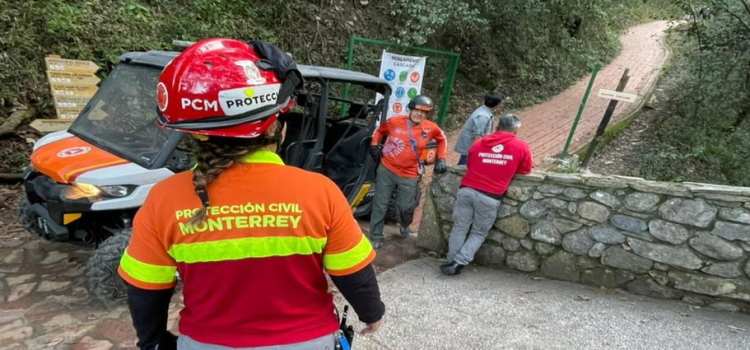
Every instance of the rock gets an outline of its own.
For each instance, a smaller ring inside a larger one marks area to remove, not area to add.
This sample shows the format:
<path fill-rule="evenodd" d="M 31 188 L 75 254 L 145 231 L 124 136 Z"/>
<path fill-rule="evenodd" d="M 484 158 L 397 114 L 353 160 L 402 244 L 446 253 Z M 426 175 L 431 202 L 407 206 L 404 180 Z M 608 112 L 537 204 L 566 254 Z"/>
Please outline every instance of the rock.
<path fill-rule="evenodd" d="M 617 285 L 615 276 L 615 272 L 613 270 L 601 267 L 599 267 L 589 270 L 583 271 L 581 275 L 581 282 L 588 285 L 597 286 L 602 286 L 610 288 L 616 287 Z"/>
<path fill-rule="evenodd" d="M 502 241 L 502 247 L 506 250 L 515 252 L 516 251 L 520 248 L 520 244 L 518 240 L 514 238 L 505 236 Z"/>
<path fill-rule="evenodd" d="M 668 265 L 656 262 L 654 264 L 654 268 L 657 270 L 664 271 L 668 271 L 670 268 L 670 266 Z"/>
<path fill-rule="evenodd" d="M 750 226 L 738 224 L 730 223 L 722 221 L 718 221 L 712 233 L 712 234 L 726 239 L 732 241 L 738 240 L 750 243 Z"/>
<path fill-rule="evenodd" d="M 615 196 L 607 192 L 601 191 L 597 191 L 590 194 L 589 197 L 611 208 L 617 208 L 620 204 L 619 199 Z"/>
<path fill-rule="evenodd" d="M 475 256 L 475 261 L 480 264 L 487 266 L 500 267 L 502 266 L 506 256 L 505 251 L 501 248 L 497 246 L 489 244 L 483 244 L 477 252 Z"/>
<path fill-rule="evenodd" d="M 635 182 L 630 182 L 628 185 L 632 188 L 638 191 L 643 192 L 661 194 L 680 197 L 692 197 L 692 193 L 683 185 L 678 183 L 674 183 L 650 181 L 639 181 Z"/>
<path fill-rule="evenodd" d="M 647 213 L 654 212 L 657 208 L 660 201 L 660 196 L 655 194 L 635 192 L 629 195 L 625 198 L 625 207 L 630 210 L 637 212 L 642 212 Z"/>
<path fill-rule="evenodd" d="M 576 257 L 568 252 L 560 251 L 555 254 L 542 263 L 541 271 L 545 276 L 557 279 L 574 282 L 580 282 L 580 272 L 576 263 Z"/>
<path fill-rule="evenodd" d="M 709 200 L 709 203 L 719 206 L 724 207 L 734 208 L 737 207 L 742 207 L 742 203 L 736 202 L 728 202 L 717 200 Z"/>
<path fill-rule="evenodd" d="M 508 218 L 504 218 L 499 220 L 495 222 L 494 226 L 499 230 L 504 233 L 519 238 L 524 238 L 530 231 L 530 227 L 529 222 L 520 216 L 516 215 Z"/>
<path fill-rule="evenodd" d="M 657 298 L 668 299 L 674 299 L 681 298 L 685 294 L 667 287 L 660 285 L 648 276 L 642 276 L 637 279 L 629 283 L 625 287 L 625 289 L 633 293 Z"/>
<path fill-rule="evenodd" d="M 712 298 L 696 295 L 688 295 L 680 299 L 684 302 L 692 305 L 703 306 L 707 305 L 708 303 L 712 302 Z"/>
<path fill-rule="evenodd" d="M 675 198 L 668 200 L 659 207 L 659 213 L 663 219 L 670 221 L 694 226 L 702 228 L 709 227 L 715 219 L 717 215 L 717 208 L 707 203 L 702 199 L 690 200 Z"/>
<path fill-rule="evenodd" d="M 722 277 L 731 278 L 735 278 L 741 276 L 743 272 L 741 268 L 743 262 L 739 262 L 720 263 L 716 263 L 702 268 L 701 271 L 705 273 Z"/>
<path fill-rule="evenodd" d="M 98 340 L 94 339 L 89 336 L 86 336 L 75 344 L 72 348 L 72 350 L 107 350 L 112 348 L 113 344 L 106 340 Z"/>
<path fill-rule="evenodd" d="M 631 281 L 635 279 L 636 275 L 629 271 L 620 270 L 616 270 L 615 273 L 615 281 L 618 286 L 622 285 Z"/>
<path fill-rule="evenodd" d="M 31 283 L 26 283 L 11 287 L 10 292 L 8 298 L 8 302 L 12 302 L 20 299 L 28 295 L 33 290 L 37 283 L 33 282 Z"/>
<path fill-rule="evenodd" d="M 532 193 L 534 192 L 532 187 L 522 187 L 511 185 L 507 189 L 504 197 L 507 197 L 514 200 L 522 202 L 528 201 L 532 197 Z"/>
<path fill-rule="evenodd" d="M 553 219 L 553 224 L 558 231 L 563 234 L 574 231 L 579 229 L 583 226 L 581 223 L 559 218 Z"/>
<path fill-rule="evenodd" d="M 628 252 L 619 247 L 612 247 L 604 251 L 601 258 L 602 264 L 608 266 L 633 271 L 639 273 L 644 273 L 649 271 L 653 265 L 652 261 Z"/>
<path fill-rule="evenodd" d="M 640 233 L 648 230 L 648 226 L 644 220 L 638 219 L 633 217 L 616 214 L 610 217 L 610 222 L 616 227 L 627 232 Z"/>
<path fill-rule="evenodd" d="M 528 250 L 532 250 L 534 246 L 534 244 L 531 240 L 527 239 L 521 239 L 520 242 L 521 246 L 526 249 Z"/>
<path fill-rule="evenodd" d="M 742 208 L 721 208 L 719 211 L 719 216 L 721 219 L 738 223 L 750 224 L 750 211 Z"/>
<path fill-rule="evenodd" d="M 520 209 L 520 213 L 524 218 L 529 219 L 536 219 L 540 218 L 545 215 L 546 209 L 540 203 L 534 200 L 530 200 L 523 204 Z"/>
<path fill-rule="evenodd" d="M 720 311 L 735 312 L 737 312 L 741 310 L 741 308 L 735 304 L 726 302 L 714 302 L 709 305 L 710 308 Z"/>
<path fill-rule="evenodd" d="M 70 285 L 72 281 L 42 281 L 39 286 L 39 287 L 36 292 L 45 292 L 56 291 L 60 289 L 62 289 Z"/>
<path fill-rule="evenodd" d="M 438 219 L 435 205 L 433 201 L 433 194 L 427 193 L 423 207 L 423 211 L 416 242 L 417 247 L 423 248 L 432 251 L 440 252 L 445 251 L 446 243 L 439 229 L 439 219 Z"/>
<path fill-rule="evenodd" d="M 73 317 L 69 314 L 59 314 L 53 316 L 44 322 L 42 326 L 48 330 L 62 327 L 69 324 L 73 323 Z"/>
<path fill-rule="evenodd" d="M 576 214 L 578 208 L 576 203 L 572 202 L 570 204 L 569 202 L 567 209 L 570 214 Z"/>
<path fill-rule="evenodd" d="M 568 185 L 573 184 L 581 184 L 582 180 L 580 176 L 576 174 L 551 173 L 550 173 L 547 173 L 547 180 L 554 182 Z"/>
<path fill-rule="evenodd" d="M 0 344 L 6 345 L 11 342 L 24 340 L 30 337 L 33 333 L 32 327 L 24 326 L 22 320 L 18 320 L 6 325 L 0 326 Z"/>
<path fill-rule="evenodd" d="M 690 246 L 697 251 L 709 257 L 720 260 L 727 260 L 729 261 L 737 259 L 744 256 L 744 252 L 740 247 L 730 243 L 718 237 L 705 233 L 699 233 L 689 241 Z"/>
<path fill-rule="evenodd" d="M 434 178 L 438 183 L 440 187 L 445 193 L 450 194 L 456 195 L 458 191 L 460 186 L 461 176 L 452 172 L 448 172 L 441 176 L 437 176 Z"/>
<path fill-rule="evenodd" d="M 587 230 L 585 229 L 568 234 L 563 238 L 562 243 L 563 249 L 571 253 L 582 255 L 587 255 L 591 250 L 594 244 L 594 243 L 589 236 Z"/>
<path fill-rule="evenodd" d="M 41 260 L 40 264 L 45 265 L 56 263 L 67 258 L 69 254 L 65 253 L 56 251 L 51 251 L 47 257 L 42 261 Z"/>
<path fill-rule="evenodd" d="M 676 245 L 680 245 L 686 242 L 689 237 L 689 233 L 687 229 L 680 225 L 667 222 L 659 219 L 656 219 L 649 222 L 649 228 L 650 234 L 660 240 Z"/>
<path fill-rule="evenodd" d="M 527 252 L 516 252 L 508 254 L 506 264 L 509 267 L 516 269 L 520 271 L 528 272 L 532 272 L 537 270 L 539 264 L 539 260 L 533 253 Z"/>
<path fill-rule="evenodd" d="M 449 239 L 451 231 L 452 231 L 452 224 L 446 223 L 444 223 L 441 227 L 442 239 L 443 241 L 447 241 Z"/>
<path fill-rule="evenodd" d="M 486 241 L 498 243 L 496 244 L 499 245 L 502 243 L 502 239 L 506 236 L 504 234 L 497 230 L 493 229 L 491 229 L 488 234 Z"/>
<path fill-rule="evenodd" d="M 584 183 L 589 186 L 603 188 L 628 188 L 627 182 L 615 177 L 611 176 L 603 176 L 594 174 L 588 175 L 588 174 L 582 176 Z"/>
<path fill-rule="evenodd" d="M 635 233 L 626 231 L 621 231 L 621 233 L 629 237 L 635 238 L 640 240 L 649 242 L 653 242 L 653 238 L 646 232 Z"/>
<path fill-rule="evenodd" d="M 606 245 L 602 243 L 595 243 L 592 247 L 588 253 L 589 256 L 593 258 L 599 258 L 605 250 L 606 249 Z M 565 243 L 563 240 L 563 244 Z"/>
<path fill-rule="evenodd" d="M 542 193 L 537 191 L 533 193 L 532 199 L 538 200 L 546 198 Z"/>
<path fill-rule="evenodd" d="M 508 205 L 501 205 L 497 216 L 499 218 L 505 218 L 514 215 L 518 213 L 518 209 L 516 207 Z"/>
<path fill-rule="evenodd" d="M 625 242 L 625 236 L 620 232 L 614 228 L 608 225 L 603 224 L 601 225 L 597 225 L 593 227 L 588 231 L 592 239 L 598 242 L 608 244 L 619 244 Z"/>
<path fill-rule="evenodd" d="M 750 260 L 748 260 L 748 261 L 745 265 L 743 269 L 743 270 L 748 277 L 750 277 Z"/>
<path fill-rule="evenodd" d="M 555 246 L 550 244 L 538 242 L 536 243 L 535 244 L 535 250 L 541 255 L 546 256 L 544 255 L 549 255 L 555 251 Z"/>
<path fill-rule="evenodd" d="M 566 210 L 568 206 L 568 202 L 555 198 L 548 198 L 541 201 L 542 205 L 548 208 L 555 209 Z"/>
<path fill-rule="evenodd" d="M 543 193 L 551 194 L 556 195 L 561 194 L 564 192 L 565 188 L 559 186 L 547 184 L 541 185 L 543 186 L 538 187 L 538 190 Z"/>
<path fill-rule="evenodd" d="M 7 256 L 2 260 L 3 264 L 10 265 L 23 264 L 24 249 L 20 248 L 14 250 Z"/>
<path fill-rule="evenodd" d="M 544 181 L 546 177 L 546 173 L 533 172 L 529 174 L 518 174 L 514 176 L 514 181 L 512 182 L 518 181 L 534 183 L 540 183 Z"/>
<path fill-rule="evenodd" d="M 584 202 L 579 205 L 578 210 L 578 214 L 582 217 L 586 219 L 595 221 L 601 223 L 606 222 L 610 212 L 605 206 L 596 203 L 590 202 Z"/>
<path fill-rule="evenodd" d="M 129 340 L 133 337 L 132 330 L 132 325 L 124 322 L 121 320 L 109 318 L 105 318 L 97 322 L 95 329 L 94 327 L 93 333 L 114 341 L 117 342 L 121 342 Z"/>
<path fill-rule="evenodd" d="M 537 223 L 532 227 L 531 232 L 531 238 L 538 241 L 551 244 L 560 245 L 562 238 L 560 234 L 555 227 L 551 222 L 545 220 Z"/>
<path fill-rule="evenodd" d="M 734 292 L 737 288 L 735 284 L 730 280 L 720 278 L 683 272 L 676 270 L 671 270 L 669 274 L 670 281 L 674 282 L 674 288 L 681 290 L 702 294 L 714 296 L 718 296 Z"/>
<path fill-rule="evenodd" d="M 580 269 L 581 270 L 585 270 L 592 269 L 597 267 L 601 267 L 601 265 L 598 259 L 594 259 L 582 256 L 578 256 L 577 259 L 578 265 Z"/>
<path fill-rule="evenodd" d="M 503 197 L 502 203 L 513 207 L 518 206 L 519 202 L 513 200 L 507 197 Z"/>
<path fill-rule="evenodd" d="M 667 272 L 663 271 L 657 271 L 651 270 L 653 271 L 649 271 L 648 275 L 655 280 L 658 284 L 663 286 L 667 284 L 669 281 Z"/>
<path fill-rule="evenodd" d="M 575 200 L 581 199 L 586 197 L 586 193 L 580 189 L 571 187 L 565 188 L 562 194 L 566 197 Z"/>
<path fill-rule="evenodd" d="M 698 270 L 702 265 L 703 261 L 690 250 L 686 248 L 647 243 L 633 238 L 628 238 L 628 242 L 634 253 L 654 261 L 691 270 Z"/>
<path fill-rule="evenodd" d="M 453 195 L 442 194 L 444 195 L 433 196 L 433 201 L 438 211 L 439 217 L 444 219 L 448 219 L 452 217 L 453 209 L 455 205 L 456 199 Z"/>
<path fill-rule="evenodd" d="M 31 274 L 25 274 L 23 275 L 8 277 L 6 279 L 8 286 L 13 286 L 28 282 L 29 281 L 35 277 L 37 275 Z"/>

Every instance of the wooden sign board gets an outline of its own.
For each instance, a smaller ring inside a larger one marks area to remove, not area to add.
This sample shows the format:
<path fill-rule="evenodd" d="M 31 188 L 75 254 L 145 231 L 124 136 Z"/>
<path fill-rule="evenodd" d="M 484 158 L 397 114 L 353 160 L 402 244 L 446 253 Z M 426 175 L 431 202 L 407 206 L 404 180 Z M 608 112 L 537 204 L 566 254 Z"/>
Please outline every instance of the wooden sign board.
<path fill-rule="evenodd" d="M 91 61 L 64 59 L 56 55 L 50 55 L 45 58 L 48 79 L 58 119 L 40 119 L 33 122 L 31 126 L 42 133 L 55 131 L 66 130 L 80 113 L 98 89 L 97 85 L 101 79 L 94 74 L 100 69 L 95 63 Z"/>
<path fill-rule="evenodd" d="M 72 120 L 52 119 L 36 119 L 29 125 L 33 128 L 37 130 L 42 133 L 46 133 L 58 131 L 67 130 L 70 126 L 72 124 Z"/>
<path fill-rule="evenodd" d="M 598 92 L 597 96 L 603 98 L 616 100 L 628 103 L 634 103 L 637 99 L 639 95 L 609 90 L 602 89 Z"/>

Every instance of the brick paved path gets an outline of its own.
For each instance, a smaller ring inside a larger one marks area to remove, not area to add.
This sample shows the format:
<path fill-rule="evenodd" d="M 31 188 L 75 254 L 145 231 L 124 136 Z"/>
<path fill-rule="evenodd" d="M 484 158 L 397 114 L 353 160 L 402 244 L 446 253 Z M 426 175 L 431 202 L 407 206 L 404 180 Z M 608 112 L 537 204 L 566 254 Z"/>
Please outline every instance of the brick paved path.
<path fill-rule="evenodd" d="M 668 58 L 668 52 L 662 40 L 672 23 L 667 21 L 657 21 L 631 28 L 620 37 L 621 51 L 615 59 L 599 71 L 586 104 L 574 137 L 569 153 L 581 148 L 592 138 L 610 101 L 595 96 L 600 89 L 615 90 L 625 69 L 629 68 L 630 79 L 624 91 L 642 96 L 652 87 Z M 562 152 L 590 78 L 590 74 L 563 92 L 542 103 L 520 111 L 514 111 L 522 120 L 523 125 L 518 136 L 529 144 L 533 155 L 535 166 L 540 169 L 550 165 L 544 160 Z M 457 163 L 459 155 L 452 151 L 458 136 L 458 130 L 448 134 L 448 152 L 447 161 L 451 166 Z M 630 113 L 638 104 L 619 103 L 611 120 L 612 123 Z M 416 230 L 421 216 L 421 202 L 411 229 Z M 433 167 L 428 167 L 424 179 L 424 185 L 430 182 Z"/>

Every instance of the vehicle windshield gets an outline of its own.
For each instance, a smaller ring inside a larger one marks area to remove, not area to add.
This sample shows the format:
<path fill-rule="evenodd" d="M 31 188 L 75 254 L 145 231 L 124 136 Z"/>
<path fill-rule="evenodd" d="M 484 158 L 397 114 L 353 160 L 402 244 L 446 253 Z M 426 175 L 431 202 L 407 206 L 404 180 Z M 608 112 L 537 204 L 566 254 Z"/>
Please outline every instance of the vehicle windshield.
<path fill-rule="evenodd" d="M 165 149 L 169 140 L 177 132 L 160 129 L 154 122 L 157 117 L 155 92 L 160 69 L 130 64 L 120 64 L 111 72 L 94 97 L 70 127 L 70 132 L 107 151 L 125 159 L 145 167 L 149 169 L 161 151 Z"/>

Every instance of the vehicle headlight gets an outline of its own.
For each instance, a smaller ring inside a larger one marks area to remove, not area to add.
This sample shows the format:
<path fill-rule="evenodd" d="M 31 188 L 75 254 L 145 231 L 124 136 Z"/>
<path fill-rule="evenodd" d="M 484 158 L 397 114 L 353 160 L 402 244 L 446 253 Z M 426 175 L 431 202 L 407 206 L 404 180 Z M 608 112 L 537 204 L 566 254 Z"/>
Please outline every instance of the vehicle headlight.
<path fill-rule="evenodd" d="M 110 186 L 100 186 L 101 191 L 105 194 L 112 197 L 123 197 L 127 196 L 130 192 L 131 189 L 127 186 L 117 185 L 112 185 Z"/>
<path fill-rule="evenodd" d="M 74 200 L 84 198 L 96 197 L 102 192 L 99 188 L 95 186 L 90 184 L 80 183 L 72 183 L 71 186 L 67 186 L 63 192 L 63 196 L 67 199 L 71 199 Z"/>

